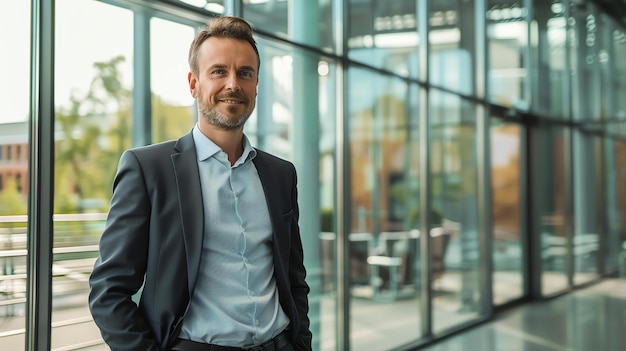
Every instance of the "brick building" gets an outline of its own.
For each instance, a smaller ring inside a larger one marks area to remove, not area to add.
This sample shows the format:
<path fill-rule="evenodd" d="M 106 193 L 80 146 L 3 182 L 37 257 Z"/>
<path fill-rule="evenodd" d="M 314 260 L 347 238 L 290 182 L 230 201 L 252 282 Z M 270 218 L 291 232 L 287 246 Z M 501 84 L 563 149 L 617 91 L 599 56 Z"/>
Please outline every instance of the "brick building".
<path fill-rule="evenodd" d="M 28 189 L 28 122 L 24 122 L 4 123 L 0 125 L 0 192 L 4 190 L 9 179 L 14 179 L 17 183 L 18 189 L 26 198 Z"/>

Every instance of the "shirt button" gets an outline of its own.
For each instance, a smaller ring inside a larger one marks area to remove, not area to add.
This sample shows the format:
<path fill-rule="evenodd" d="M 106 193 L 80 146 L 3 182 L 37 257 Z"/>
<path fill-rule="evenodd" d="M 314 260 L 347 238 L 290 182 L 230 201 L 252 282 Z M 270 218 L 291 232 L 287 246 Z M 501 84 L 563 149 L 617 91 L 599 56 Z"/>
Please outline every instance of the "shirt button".
<path fill-rule="evenodd" d="M 255 295 L 254 291 L 250 290 L 249 292 L 250 296 L 254 296 Z"/>
<path fill-rule="evenodd" d="M 255 320 L 256 325 L 259 325 L 260 323 L 261 322 L 257 319 L 258 320 Z"/>

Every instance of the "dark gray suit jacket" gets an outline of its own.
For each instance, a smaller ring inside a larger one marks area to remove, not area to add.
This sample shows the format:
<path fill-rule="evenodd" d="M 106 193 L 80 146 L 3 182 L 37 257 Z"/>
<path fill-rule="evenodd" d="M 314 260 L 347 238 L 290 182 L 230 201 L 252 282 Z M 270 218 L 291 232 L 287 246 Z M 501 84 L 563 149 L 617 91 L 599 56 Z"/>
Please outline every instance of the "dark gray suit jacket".
<path fill-rule="evenodd" d="M 178 335 L 198 275 L 204 228 L 203 206 L 197 160 L 192 134 L 190 133 L 177 140 L 128 150 L 121 156 L 113 187 L 113 194 L 106 226 L 101 238 L 99 255 L 90 278 L 89 306 L 93 317 L 107 343 L 113 351 L 124 350 L 144 351 L 168 350 Z M 296 350 L 311 350 L 308 312 L 308 297 L 309 287 L 305 281 L 306 272 L 303 263 L 303 251 L 298 224 L 299 212 L 297 203 L 296 174 L 293 164 L 259 150 L 254 160 L 264 190 L 273 228 L 273 250 L 274 272 L 282 308 L 290 319 L 291 340 Z M 143 287 L 139 306 L 130 298 Z"/>

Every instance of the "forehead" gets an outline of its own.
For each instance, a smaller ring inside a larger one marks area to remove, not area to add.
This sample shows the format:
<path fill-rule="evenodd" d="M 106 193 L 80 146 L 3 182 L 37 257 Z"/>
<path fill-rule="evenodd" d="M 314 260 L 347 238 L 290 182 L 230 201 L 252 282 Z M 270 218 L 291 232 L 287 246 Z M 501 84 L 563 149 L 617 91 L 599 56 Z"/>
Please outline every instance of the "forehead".
<path fill-rule="evenodd" d="M 250 43 L 245 40 L 225 37 L 210 37 L 201 44 L 199 49 L 198 62 L 200 68 L 205 68 L 214 65 L 222 65 L 239 67 L 242 66 L 249 66 L 255 68 L 258 66 L 258 60 L 255 52 Z"/>

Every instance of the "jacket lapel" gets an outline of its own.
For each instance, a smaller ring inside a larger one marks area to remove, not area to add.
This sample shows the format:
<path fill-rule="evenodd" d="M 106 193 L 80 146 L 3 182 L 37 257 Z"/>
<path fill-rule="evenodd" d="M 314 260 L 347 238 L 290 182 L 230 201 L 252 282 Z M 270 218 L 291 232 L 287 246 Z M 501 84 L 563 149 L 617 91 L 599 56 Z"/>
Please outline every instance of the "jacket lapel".
<path fill-rule="evenodd" d="M 200 263 L 204 225 L 203 205 L 197 158 L 194 141 L 191 132 L 177 140 L 175 148 L 178 152 L 171 155 L 172 162 L 176 179 L 179 206 L 181 210 L 181 216 L 184 242 L 187 260 L 188 286 L 190 297 L 194 289 L 198 274 Z"/>

